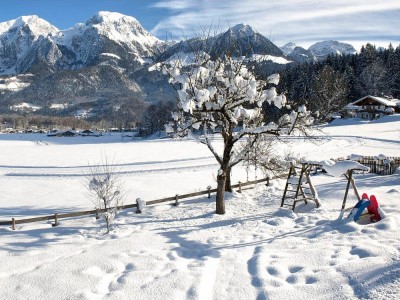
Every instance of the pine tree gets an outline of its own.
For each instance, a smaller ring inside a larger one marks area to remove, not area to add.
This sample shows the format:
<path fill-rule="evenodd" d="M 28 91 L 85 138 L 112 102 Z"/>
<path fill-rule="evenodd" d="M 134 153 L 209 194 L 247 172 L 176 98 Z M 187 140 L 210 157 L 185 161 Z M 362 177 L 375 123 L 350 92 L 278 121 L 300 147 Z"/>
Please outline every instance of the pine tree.
<path fill-rule="evenodd" d="M 348 94 L 347 84 L 343 75 L 336 71 L 330 66 L 324 66 L 319 73 L 314 79 L 313 86 L 313 98 L 310 104 L 310 108 L 315 111 L 318 110 L 320 114 L 320 119 L 323 121 L 328 121 L 332 113 L 340 111 L 343 108 L 347 101 L 347 92 Z"/>

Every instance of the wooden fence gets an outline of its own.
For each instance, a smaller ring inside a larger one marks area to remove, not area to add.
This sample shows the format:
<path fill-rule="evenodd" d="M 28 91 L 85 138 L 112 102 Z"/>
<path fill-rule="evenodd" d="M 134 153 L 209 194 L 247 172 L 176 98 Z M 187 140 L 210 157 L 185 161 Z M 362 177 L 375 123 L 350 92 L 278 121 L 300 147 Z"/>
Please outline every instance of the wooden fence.
<path fill-rule="evenodd" d="M 372 173 L 380 175 L 390 175 L 394 173 L 396 169 L 400 167 L 400 157 L 387 157 L 386 159 L 382 160 L 378 159 L 375 157 L 366 156 L 361 159 L 357 160 L 360 163 L 370 168 L 370 172 L 368 173 Z"/>
<path fill-rule="evenodd" d="M 99 213 L 105 212 L 105 209 L 98 209 L 96 210 L 92 210 L 75 212 L 71 213 L 57 213 L 50 215 L 30 218 L 22 219 L 18 219 L 12 218 L 11 221 L 0 221 L 0 225 L 11 225 L 12 229 L 15 230 L 17 224 L 21 224 L 37 222 L 54 220 L 53 227 L 58 225 L 58 220 L 60 219 L 71 218 L 90 215 L 94 215 L 98 218 Z M 209 187 L 206 190 L 188 194 L 178 195 L 161 199 L 146 201 L 146 205 L 152 205 L 161 203 L 174 201 L 174 205 L 178 205 L 179 200 L 182 199 L 190 198 L 202 195 L 208 195 L 208 199 L 211 197 L 211 193 L 215 193 L 218 189 Z M 235 189 L 238 188 L 238 192 L 250 188 L 247 186 L 253 185 L 259 183 L 266 182 L 266 185 L 269 185 L 270 178 L 269 177 L 262 179 L 243 183 L 239 182 L 239 183 L 231 186 Z M 137 208 L 139 203 L 130 204 L 117 207 L 122 210 L 124 209 Z"/>

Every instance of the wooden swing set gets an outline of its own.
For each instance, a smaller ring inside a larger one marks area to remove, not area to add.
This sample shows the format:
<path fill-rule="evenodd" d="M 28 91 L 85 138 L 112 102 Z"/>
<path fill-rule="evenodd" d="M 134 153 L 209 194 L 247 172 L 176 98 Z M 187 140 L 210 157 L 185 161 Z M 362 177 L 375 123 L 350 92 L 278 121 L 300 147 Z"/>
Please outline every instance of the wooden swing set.
<path fill-rule="evenodd" d="M 318 169 L 322 169 L 322 165 L 314 163 L 302 162 L 299 167 L 291 163 L 291 164 L 284 191 L 281 203 L 281 207 L 286 206 L 290 206 L 294 212 L 297 203 L 303 201 L 304 201 L 306 205 L 308 200 L 315 201 L 317 209 L 320 205 L 319 199 L 315 188 L 312 183 L 310 175 L 311 171 L 317 171 Z M 354 168 L 349 170 L 344 174 L 347 180 L 347 183 L 343 201 L 341 211 L 344 212 L 349 191 L 351 185 L 355 195 L 359 201 L 361 198 L 353 176 L 354 171 L 366 171 L 362 169 Z M 294 201 L 291 204 L 290 200 Z"/>

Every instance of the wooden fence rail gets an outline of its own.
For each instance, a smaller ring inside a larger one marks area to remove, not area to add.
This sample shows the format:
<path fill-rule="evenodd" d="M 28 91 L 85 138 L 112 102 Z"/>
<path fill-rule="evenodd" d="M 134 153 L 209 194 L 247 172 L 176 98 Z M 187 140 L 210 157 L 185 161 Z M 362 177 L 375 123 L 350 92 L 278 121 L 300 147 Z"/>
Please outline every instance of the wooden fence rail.
<path fill-rule="evenodd" d="M 99 209 L 95 210 L 90 210 L 77 212 L 67 213 L 56 213 L 51 215 L 22 219 L 18 219 L 12 218 L 11 221 L 0 221 L 0 225 L 11 225 L 13 230 L 15 230 L 15 225 L 29 223 L 54 220 L 53 226 L 57 226 L 59 219 L 72 218 L 81 216 L 94 215 L 98 216 L 98 214 L 106 211 L 106 209 Z M 179 199 L 183 199 L 190 198 L 202 195 L 206 195 L 210 198 L 211 193 L 215 193 L 217 190 L 216 188 L 212 189 L 210 187 L 206 190 L 187 194 L 177 195 L 161 199 L 146 201 L 146 206 L 151 205 L 168 202 L 175 201 L 175 205 L 177 205 Z M 241 192 L 245 186 L 253 185 L 259 183 L 266 182 L 266 185 L 269 185 L 270 178 L 268 177 L 263 179 L 241 183 L 241 182 L 232 186 L 233 189 L 239 188 L 239 192 Z M 118 209 L 124 209 L 137 208 L 139 203 L 134 203 L 136 204 L 131 204 L 119 206 Z"/>
<path fill-rule="evenodd" d="M 373 157 L 366 156 L 361 159 L 356 160 L 362 164 L 370 168 L 369 174 L 370 173 L 372 173 L 380 175 L 390 175 L 394 173 L 396 169 L 400 167 L 400 157 L 387 157 L 387 159 L 386 160 L 378 159 L 374 157 Z"/>

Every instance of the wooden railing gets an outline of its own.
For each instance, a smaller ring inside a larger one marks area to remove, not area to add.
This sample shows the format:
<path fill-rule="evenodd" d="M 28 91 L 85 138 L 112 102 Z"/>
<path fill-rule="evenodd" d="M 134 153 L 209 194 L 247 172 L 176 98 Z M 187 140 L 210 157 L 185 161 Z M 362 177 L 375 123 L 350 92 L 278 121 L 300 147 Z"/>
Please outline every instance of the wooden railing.
<path fill-rule="evenodd" d="M 21 224 L 37 222 L 54 220 L 53 226 L 57 226 L 59 219 L 71 218 L 90 215 L 95 215 L 97 219 L 99 213 L 106 212 L 106 209 L 99 209 L 95 210 L 91 210 L 68 213 L 57 213 L 50 215 L 21 219 L 12 218 L 10 221 L 0 221 L 0 225 L 6 226 L 11 225 L 12 229 L 15 230 L 17 224 Z M 168 202 L 175 201 L 174 205 L 178 205 L 179 199 L 185 199 L 203 195 L 208 195 L 208 199 L 211 197 L 211 193 L 215 193 L 218 189 L 209 187 L 207 190 L 186 194 L 181 195 L 177 195 L 161 199 L 146 201 L 146 206 L 151 205 Z M 244 188 L 258 183 L 266 182 L 266 185 L 269 185 L 270 178 L 268 177 L 263 179 L 241 183 L 241 182 L 232 186 L 233 190 L 234 189 L 238 188 L 238 193 L 245 189 L 248 189 Z M 134 203 L 136 204 L 131 204 L 119 206 L 118 209 L 122 210 L 124 209 L 137 208 L 139 203 Z"/>
<path fill-rule="evenodd" d="M 370 168 L 369 174 L 370 173 L 372 173 L 380 175 L 390 175 L 394 173 L 396 169 L 400 167 L 400 157 L 387 157 L 388 162 L 385 162 L 385 160 L 380 160 L 374 157 L 366 156 L 361 159 L 356 160 L 362 164 Z"/>

